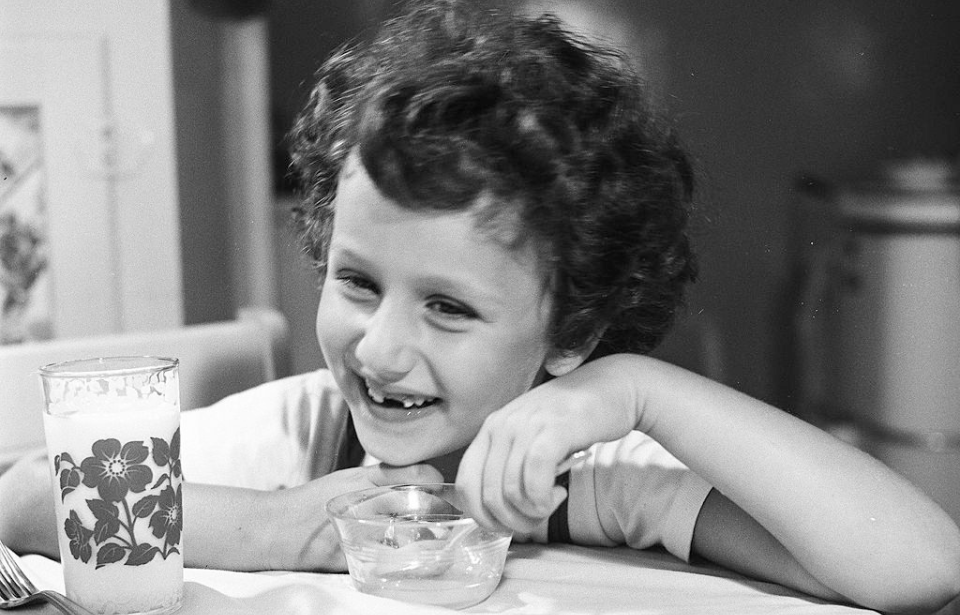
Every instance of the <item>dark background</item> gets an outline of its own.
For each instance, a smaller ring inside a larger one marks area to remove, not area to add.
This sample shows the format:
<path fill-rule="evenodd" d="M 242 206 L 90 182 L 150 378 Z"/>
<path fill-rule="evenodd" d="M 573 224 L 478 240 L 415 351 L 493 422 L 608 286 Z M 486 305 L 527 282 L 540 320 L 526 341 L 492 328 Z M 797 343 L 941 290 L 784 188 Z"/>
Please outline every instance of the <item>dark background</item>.
<path fill-rule="evenodd" d="M 670 112 L 698 163 L 702 178 L 695 233 L 701 260 L 701 280 L 692 291 L 687 322 L 716 327 L 722 349 L 724 381 L 748 393 L 789 409 L 793 403 L 788 302 L 794 287 L 793 209 L 803 200 L 796 183 L 803 173 L 838 185 L 874 175 L 888 160 L 914 157 L 958 159 L 960 139 L 960 3 L 951 0 L 837 0 L 711 2 L 687 0 L 560 0 L 527 4 L 549 8 L 570 23 L 626 47 L 649 82 L 655 99 Z M 314 70 L 330 50 L 350 38 L 362 36 L 394 9 L 386 0 L 274 0 L 265 6 L 269 21 L 271 93 L 278 142 L 304 98 Z M 285 162 L 279 149 L 275 170 L 280 188 Z"/>

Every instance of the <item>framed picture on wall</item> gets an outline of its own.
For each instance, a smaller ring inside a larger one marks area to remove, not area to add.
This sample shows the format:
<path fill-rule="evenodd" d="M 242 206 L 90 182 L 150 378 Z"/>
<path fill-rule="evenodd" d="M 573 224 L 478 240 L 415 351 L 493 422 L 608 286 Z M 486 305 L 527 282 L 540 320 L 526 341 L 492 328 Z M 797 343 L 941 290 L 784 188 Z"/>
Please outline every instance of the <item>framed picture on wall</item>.
<path fill-rule="evenodd" d="M 107 58 L 101 38 L 64 35 L 12 35 L 0 32 L 0 213 L 0 343 L 10 343 L 118 330 L 117 269 L 113 229 L 110 179 L 91 171 L 91 153 L 98 149 L 91 142 L 108 111 L 105 91 Z"/>
<path fill-rule="evenodd" d="M 35 105 L 13 106 L 0 106 L 0 345 L 46 339 L 52 336 L 52 314 L 47 253 L 45 187 L 39 107 Z"/>

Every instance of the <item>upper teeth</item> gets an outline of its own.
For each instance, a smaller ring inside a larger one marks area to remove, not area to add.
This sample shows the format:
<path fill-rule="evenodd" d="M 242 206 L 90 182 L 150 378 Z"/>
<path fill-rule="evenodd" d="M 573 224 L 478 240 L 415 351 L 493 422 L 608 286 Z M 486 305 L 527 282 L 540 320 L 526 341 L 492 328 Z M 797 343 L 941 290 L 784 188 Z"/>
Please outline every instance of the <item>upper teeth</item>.
<path fill-rule="evenodd" d="M 386 399 L 390 399 L 402 403 L 405 409 L 423 406 L 427 401 L 432 401 L 436 398 L 417 395 L 401 395 L 385 394 L 377 389 L 367 381 L 367 394 L 377 403 L 383 403 Z"/>

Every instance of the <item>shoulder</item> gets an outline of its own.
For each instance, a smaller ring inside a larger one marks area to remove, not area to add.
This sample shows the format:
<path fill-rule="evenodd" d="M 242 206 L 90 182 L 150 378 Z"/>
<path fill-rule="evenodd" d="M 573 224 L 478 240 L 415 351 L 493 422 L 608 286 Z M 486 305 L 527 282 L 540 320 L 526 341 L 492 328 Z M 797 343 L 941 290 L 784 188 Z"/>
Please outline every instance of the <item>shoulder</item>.
<path fill-rule="evenodd" d="M 288 406 L 314 405 L 324 403 L 329 404 L 341 400 L 339 390 L 329 370 L 321 369 L 268 382 L 231 395 L 205 408 L 187 411 L 188 415 L 209 410 L 243 410 L 273 408 L 277 409 Z"/>
<path fill-rule="evenodd" d="M 185 472 L 189 470 L 190 481 L 268 489 L 299 484 L 330 469 L 329 451 L 334 450 L 342 437 L 349 410 L 328 370 L 318 370 L 269 382 L 230 396 L 210 406 L 185 412 L 181 416 L 181 455 Z"/>
<path fill-rule="evenodd" d="M 596 471 L 614 471 L 626 468 L 652 467 L 666 469 L 686 469 L 686 466 L 675 457 L 654 439 L 640 431 L 633 431 L 620 439 L 609 442 L 599 443 L 590 448 L 590 453 L 585 460 L 585 465 Z"/>
<path fill-rule="evenodd" d="M 661 490 L 670 492 L 687 488 L 702 490 L 706 484 L 698 476 L 654 439 L 641 432 L 634 431 L 619 440 L 594 445 L 590 450 L 590 454 L 575 470 L 574 476 L 582 480 L 591 480 L 594 484 L 596 497 L 607 499 L 625 497 L 635 490 L 642 490 L 648 497 Z M 631 491 L 624 491 L 624 487 L 629 487 Z"/>
<path fill-rule="evenodd" d="M 689 546 L 696 517 L 711 486 L 646 434 L 635 431 L 616 441 L 597 444 L 590 448 L 590 455 L 571 471 L 569 511 L 571 536 L 575 542 L 607 544 L 627 544 L 636 548 L 645 548 L 660 543 L 677 556 L 686 559 L 689 555 Z"/>
<path fill-rule="evenodd" d="M 348 409 L 329 371 L 322 369 L 272 381 L 229 396 L 207 407 L 186 411 L 181 414 L 182 437 L 185 441 L 189 439 L 205 439 L 216 433 L 220 439 L 229 434 L 246 438 L 257 433 L 262 439 L 272 434 L 279 437 L 285 434 L 310 432 L 314 426 L 323 426 L 332 422 L 338 424 L 346 417 Z"/>

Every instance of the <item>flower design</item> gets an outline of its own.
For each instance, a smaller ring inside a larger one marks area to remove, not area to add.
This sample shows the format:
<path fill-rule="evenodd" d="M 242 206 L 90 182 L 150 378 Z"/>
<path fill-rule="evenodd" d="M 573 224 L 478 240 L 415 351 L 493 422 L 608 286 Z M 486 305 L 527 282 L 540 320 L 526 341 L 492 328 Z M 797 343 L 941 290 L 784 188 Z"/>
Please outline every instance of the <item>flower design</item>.
<path fill-rule="evenodd" d="M 71 510 L 70 515 L 64 522 L 64 530 L 69 540 L 69 546 L 71 554 L 75 559 L 78 559 L 85 563 L 88 562 L 92 554 L 92 550 L 90 544 L 90 538 L 94 535 L 92 531 L 84 527 L 76 511 Z"/>
<path fill-rule="evenodd" d="M 166 486 L 160 494 L 157 504 L 157 511 L 153 513 L 149 523 L 153 534 L 157 539 L 166 536 L 166 544 L 179 545 L 182 528 L 182 490 L 179 485 L 175 491 L 171 486 Z"/>
<path fill-rule="evenodd" d="M 178 427 L 171 439 L 170 446 L 171 472 L 174 477 L 180 478 L 182 474 L 180 455 L 180 430 Z M 179 492 L 178 494 L 178 501 L 179 499 Z"/>
<path fill-rule="evenodd" d="M 123 444 L 114 438 L 97 440 L 91 447 L 92 454 L 77 465 L 67 451 L 54 456 L 54 474 L 60 478 L 61 498 L 65 506 L 78 497 L 73 494 L 82 484 L 88 489 L 96 489 L 100 499 L 85 493 L 80 497 L 96 521 L 93 529 L 85 527 L 76 510 L 71 509 L 63 527 L 73 558 L 87 563 L 94 558 L 96 569 L 122 561 L 125 566 L 141 566 L 159 556 L 165 559 L 174 554 L 178 554 L 182 532 L 182 497 L 179 428 L 169 440 L 152 436 L 146 441 L 133 440 Z M 161 544 L 144 539 L 141 522 L 146 523 L 149 531 Z M 153 483 L 155 470 L 161 476 Z"/>
<path fill-rule="evenodd" d="M 159 466 L 170 465 L 170 471 L 172 476 L 179 478 L 182 472 L 180 458 L 180 429 L 177 428 L 169 444 L 165 441 L 159 438 L 152 438 L 153 448 L 153 460 Z"/>
<path fill-rule="evenodd" d="M 118 502 L 124 500 L 128 491 L 141 493 L 153 479 L 153 471 L 142 463 L 148 457 L 148 449 L 139 441 L 128 442 L 122 446 L 118 440 L 111 438 L 96 441 L 92 448 L 93 456 L 85 458 L 81 463 L 80 468 L 83 475 L 83 484 L 88 487 L 96 487 L 102 499 L 106 501 Z"/>

